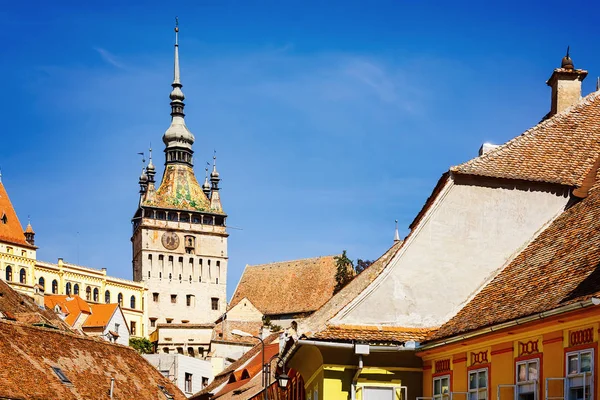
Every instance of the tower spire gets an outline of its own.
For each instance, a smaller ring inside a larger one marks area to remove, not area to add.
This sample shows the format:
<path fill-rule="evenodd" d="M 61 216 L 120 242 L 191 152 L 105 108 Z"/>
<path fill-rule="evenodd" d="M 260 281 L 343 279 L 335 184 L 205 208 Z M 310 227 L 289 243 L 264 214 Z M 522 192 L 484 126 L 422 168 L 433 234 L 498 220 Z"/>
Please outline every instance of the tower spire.
<path fill-rule="evenodd" d="M 207 161 L 205 169 L 205 180 L 202 186 L 202 189 L 205 195 L 206 195 L 208 199 L 210 196 L 211 189 L 209 181 L 208 166 L 210 165 Z"/>
<path fill-rule="evenodd" d="M 180 74 L 179 49 L 179 28 L 178 19 L 176 16 L 175 33 L 174 56 L 174 74 L 172 86 L 172 90 L 169 96 L 171 101 L 171 123 L 163 137 L 163 141 L 166 146 L 166 164 L 178 163 L 192 166 L 192 146 L 195 140 L 194 135 L 190 132 L 185 123 L 184 102 L 185 97 L 183 93 Z"/>
<path fill-rule="evenodd" d="M 213 156 L 213 169 L 210 175 L 211 186 L 210 203 L 211 209 L 217 211 L 222 212 L 222 205 L 220 199 L 219 188 L 220 176 L 217 170 L 216 165 L 216 149 Z"/>

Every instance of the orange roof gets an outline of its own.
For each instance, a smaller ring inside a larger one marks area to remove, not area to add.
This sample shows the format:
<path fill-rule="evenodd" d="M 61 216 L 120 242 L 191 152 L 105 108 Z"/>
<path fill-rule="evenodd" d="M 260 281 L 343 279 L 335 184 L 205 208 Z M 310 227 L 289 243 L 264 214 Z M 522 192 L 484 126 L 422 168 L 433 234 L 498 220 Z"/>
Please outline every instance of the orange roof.
<path fill-rule="evenodd" d="M 555 183 L 570 186 L 579 186 L 600 152 L 600 92 L 596 91 L 590 94 L 576 104 L 562 112 L 540 123 L 517 137 L 479 157 L 457 166 L 451 168 L 451 173 L 460 174 L 477 175 L 491 177 Z"/>
<path fill-rule="evenodd" d="M 92 312 L 83 325 L 83 327 L 106 327 L 115 313 L 118 307 L 117 302 L 112 304 L 94 304 L 90 305 Z"/>
<path fill-rule="evenodd" d="M 600 186 L 597 182 L 587 197 L 564 212 L 543 231 L 507 266 L 451 319 L 441 327 L 432 339 L 448 337 L 551 310 L 566 305 L 588 300 L 592 297 L 600 295 L 600 224 Z"/>
<path fill-rule="evenodd" d="M 53 310 L 56 305 L 60 307 L 62 312 L 66 315 L 65 321 L 69 326 L 73 327 L 79 316 L 82 313 L 91 314 L 91 309 L 87 302 L 77 295 L 70 296 L 64 295 L 46 295 L 44 298 L 44 304 L 46 308 Z"/>
<path fill-rule="evenodd" d="M 24 232 L 12 204 L 2 183 L 0 181 L 0 241 L 3 241 L 30 248 L 35 248 L 26 241 L 25 238 Z"/>
<path fill-rule="evenodd" d="M 263 314 L 271 315 L 310 312 L 315 311 L 331 298 L 336 283 L 335 279 L 336 267 L 334 256 L 325 256 L 312 258 L 266 264 L 252 266 L 248 265 L 245 269 L 230 303 L 230 309 L 245 297 Z"/>
<path fill-rule="evenodd" d="M 373 344 L 382 343 L 403 343 L 410 340 L 420 342 L 427 338 L 434 330 L 430 328 L 389 327 L 385 326 L 367 326 L 345 325 L 340 325 L 336 326 L 329 326 L 324 330 L 312 336 L 313 338 L 323 340 L 361 342 L 365 342 Z"/>

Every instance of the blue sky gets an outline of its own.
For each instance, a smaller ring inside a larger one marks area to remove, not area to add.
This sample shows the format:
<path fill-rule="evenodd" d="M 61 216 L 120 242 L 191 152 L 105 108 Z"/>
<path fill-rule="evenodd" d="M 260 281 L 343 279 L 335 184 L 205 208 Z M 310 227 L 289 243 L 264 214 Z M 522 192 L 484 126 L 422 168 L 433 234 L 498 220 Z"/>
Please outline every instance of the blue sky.
<path fill-rule="evenodd" d="M 482 142 L 502 143 L 537 123 L 550 107 L 550 89 L 544 84 L 570 44 L 575 67 L 591 71 L 582 91 L 586 94 L 595 89 L 595 77 L 600 75 L 599 34 L 595 28 L 600 8 L 591 1 L 569 5 L 562 2 L 451 2 L 412 1 L 328 2 L 234 1 L 122 2 L 25 2 L 5 4 L 0 11 L 2 138 L 0 161 L 4 182 L 24 226 L 29 214 L 37 235 L 38 259 L 55 262 L 57 258 L 97 268 L 106 267 L 110 274 L 131 279 L 131 217 L 136 209 L 141 162 L 137 154 L 153 143 L 156 165 L 163 165 L 162 136 L 170 122 L 168 97 L 172 75 L 173 16 L 179 15 L 182 79 L 188 126 L 195 135 L 196 174 L 203 176 L 203 166 L 216 148 L 222 181 L 222 198 L 230 228 L 228 292 L 230 296 L 245 265 L 339 253 L 346 248 L 351 258 L 375 259 L 392 244 L 394 220 L 398 218 L 402 237 L 443 171 L 475 156 Z"/>

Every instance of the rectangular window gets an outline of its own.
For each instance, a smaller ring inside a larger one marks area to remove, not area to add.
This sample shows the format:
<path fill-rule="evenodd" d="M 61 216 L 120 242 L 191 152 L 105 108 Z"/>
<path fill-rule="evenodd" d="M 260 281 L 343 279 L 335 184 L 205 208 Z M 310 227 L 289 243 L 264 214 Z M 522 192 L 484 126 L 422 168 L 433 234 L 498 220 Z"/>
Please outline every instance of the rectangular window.
<path fill-rule="evenodd" d="M 516 364 L 516 389 L 518 397 L 517 400 L 537 400 L 537 394 L 539 375 L 539 359 L 534 359 L 518 362 Z"/>
<path fill-rule="evenodd" d="M 211 309 L 214 310 L 219 310 L 219 299 L 217 298 L 211 298 Z"/>
<path fill-rule="evenodd" d="M 207 385 L 208 387 L 209 378 L 205 377 L 202 377 L 202 388 L 206 387 Z"/>
<path fill-rule="evenodd" d="M 131 335 L 136 335 L 136 323 L 135 321 L 131 321 L 130 324 L 130 331 Z"/>
<path fill-rule="evenodd" d="M 449 399 L 450 385 L 449 386 L 450 381 L 450 377 L 448 374 L 443 376 L 435 377 L 433 380 L 433 398 L 436 400 L 444 400 Z"/>
<path fill-rule="evenodd" d="M 154 302 L 158 302 L 159 300 L 159 293 L 155 292 L 153 294 L 153 300 Z"/>
<path fill-rule="evenodd" d="M 172 324 L 173 319 L 171 318 L 166 318 L 166 323 L 170 324 L 171 322 Z"/>
<path fill-rule="evenodd" d="M 188 393 L 192 393 L 192 374 L 190 373 L 185 373 L 185 392 Z"/>
<path fill-rule="evenodd" d="M 156 320 L 158 319 L 154 318 L 150 318 L 150 325 L 151 327 L 155 327 L 156 325 Z"/>
<path fill-rule="evenodd" d="M 195 296 L 191 295 L 186 295 L 186 304 L 189 308 L 190 307 L 193 305 L 193 297 Z"/>
<path fill-rule="evenodd" d="M 593 349 L 587 349 L 579 351 L 567 353 L 566 360 L 567 393 L 564 400 L 590 400 L 594 389 L 593 384 L 594 367 L 593 362 Z"/>
<path fill-rule="evenodd" d="M 483 369 L 475 370 L 469 372 L 469 400 L 486 400 L 488 391 L 488 372 L 487 368 Z"/>
<path fill-rule="evenodd" d="M 177 303 L 177 295 L 172 294 L 171 297 L 171 303 L 175 303 L 173 304 Z"/>
<path fill-rule="evenodd" d="M 61 381 L 63 383 L 67 384 L 71 384 L 71 381 L 69 380 L 61 369 L 57 367 L 51 367 L 55 373 Z"/>

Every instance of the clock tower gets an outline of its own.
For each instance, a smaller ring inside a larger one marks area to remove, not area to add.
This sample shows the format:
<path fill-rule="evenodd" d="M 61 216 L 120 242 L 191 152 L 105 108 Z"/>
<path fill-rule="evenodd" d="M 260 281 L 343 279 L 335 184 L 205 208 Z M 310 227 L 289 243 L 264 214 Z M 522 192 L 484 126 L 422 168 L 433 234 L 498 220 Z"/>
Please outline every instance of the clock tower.
<path fill-rule="evenodd" d="M 155 186 L 155 169 L 150 148 L 149 162 L 139 178 L 140 196 L 138 207 L 132 220 L 133 276 L 135 281 L 144 282 L 148 290 L 145 297 L 144 306 L 147 311 L 146 331 L 151 333 L 161 324 L 198 324 L 213 323 L 226 309 L 227 245 L 226 215 L 222 208 L 219 190 L 220 177 L 217 171 L 215 155 L 210 176 L 207 167 L 204 185 L 199 185 L 193 170 L 193 146 L 195 138 L 186 126 L 184 118 L 184 96 L 180 79 L 178 44 L 178 27 L 176 27 L 174 78 L 170 95 L 171 123 L 162 138 L 165 146 L 165 167 L 160 184 Z"/>

